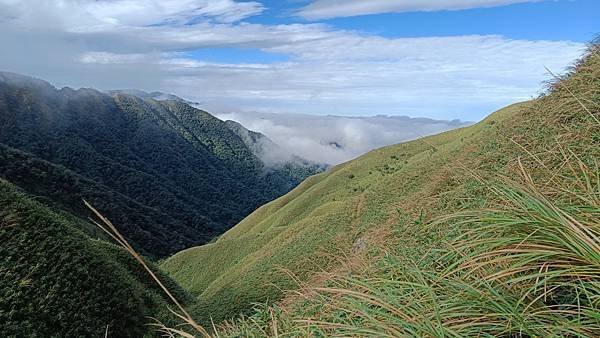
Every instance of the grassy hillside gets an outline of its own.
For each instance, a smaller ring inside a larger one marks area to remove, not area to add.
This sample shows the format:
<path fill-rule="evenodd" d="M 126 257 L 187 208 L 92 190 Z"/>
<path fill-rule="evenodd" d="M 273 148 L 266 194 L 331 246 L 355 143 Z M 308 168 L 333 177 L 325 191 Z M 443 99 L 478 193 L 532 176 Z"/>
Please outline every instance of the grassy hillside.
<path fill-rule="evenodd" d="M 116 92 L 112 96 L 92 89 L 58 89 L 43 81 L 9 73 L 0 73 L 0 176 L 52 206 L 84 219 L 89 215 L 80 201 L 84 197 L 105 212 L 143 253 L 155 257 L 162 257 L 191 246 L 204 243 L 228 229 L 257 207 L 287 192 L 307 176 L 321 170 L 318 166 L 300 164 L 287 168 L 269 168 L 226 123 L 181 101 L 157 101 Z"/>
<path fill-rule="evenodd" d="M 550 217 L 528 220 L 524 216 L 547 211 L 538 199 L 569 208 L 590 233 L 597 238 L 600 191 L 597 168 L 600 157 L 600 55 L 598 47 L 592 46 L 587 57 L 565 78 L 552 85 L 547 94 L 533 101 L 513 105 L 494 113 L 477 125 L 410 142 L 379 149 L 309 179 L 288 194 L 260 208 L 211 244 L 186 250 L 175 255 L 161 265 L 172 277 L 198 297 L 197 315 L 203 321 L 228 319 L 242 313 L 251 314 L 255 303 L 273 302 L 287 296 L 283 290 L 300 288 L 299 281 L 331 288 L 304 293 L 304 297 L 289 296 L 284 307 L 260 311 L 250 320 L 238 322 L 226 331 L 232 335 L 275 335 L 274 326 L 280 335 L 403 336 L 460 336 L 476 334 L 510 336 L 524 332 L 525 336 L 598 333 L 598 292 L 597 275 L 582 287 L 573 287 L 573 275 L 566 277 L 543 262 L 535 268 L 562 278 L 549 291 L 543 284 L 549 276 L 538 274 L 538 278 L 517 281 L 502 279 L 480 285 L 470 280 L 483 281 L 489 272 L 488 265 L 465 275 L 444 269 L 461 266 L 462 258 L 490 247 L 500 250 L 502 246 L 497 244 L 480 247 L 468 247 L 490 238 L 509 244 L 516 238 L 525 242 L 537 238 L 531 234 L 556 220 Z M 518 234 L 508 235 L 502 229 L 480 231 L 484 238 L 477 237 L 484 219 L 497 224 L 513 224 Z M 587 312 L 577 325 L 569 307 L 574 302 Z M 600 266 L 600 251 L 592 250 L 585 269 Z M 449 220 L 441 219 L 460 212 L 476 213 L 481 217 Z M 499 212 L 483 219 L 478 211 L 488 209 L 513 211 L 505 215 Z M 526 184 L 535 198 L 527 199 L 519 191 L 520 184 Z M 474 294 L 491 301 L 482 305 L 470 297 Z M 497 272 L 510 265 L 501 262 L 489 268 Z M 553 308 L 564 305 L 568 310 L 557 314 Z M 452 300 L 463 301 L 464 308 L 450 304 Z M 451 245 L 461 240 L 463 252 Z M 334 272 L 332 277 L 319 275 L 321 271 Z M 524 200 L 535 206 L 529 211 Z M 519 229 L 529 229 L 522 238 Z M 461 234 L 471 234 L 473 238 L 462 238 Z M 485 317 L 494 324 L 486 327 Z M 586 299 L 575 296 L 586 292 Z"/>
<path fill-rule="evenodd" d="M 0 179 L 0 259 L 0 332 L 6 337 L 17 336 L 104 336 L 106 330 L 112 336 L 141 336 L 148 332 L 148 316 L 169 319 L 168 302 L 149 277 L 125 251 L 104 241 L 90 239 L 79 229 L 79 224 L 63 214 L 55 213 L 45 206 L 30 199 L 8 182 Z M 190 296 L 165 275 L 157 271 L 163 280 L 182 302 L 188 303 L 194 301 Z"/>
<path fill-rule="evenodd" d="M 199 297 L 198 315 L 202 317 L 210 316 L 222 320 L 240 313 L 252 313 L 253 304 L 282 298 L 282 290 L 297 288 L 297 283 L 289 274 L 303 280 L 319 270 L 328 270 L 337 264 L 338 256 L 351 250 L 354 243 L 376 227 L 393 222 L 402 214 L 417 216 L 425 206 L 415 205 L 413 210 L 401 207 L 402 203 L 415 203 L 418 195 L 429 195 L 424 186 L 437 183 L 431 181 L 433 175 L 440 177 L 447 169 L 448 161 L 459 152 L 466 143 L 479 142 L 488 129 L 484 122 L 473 127 L 452 131 L 422 140 L 377 150 L 354 161 L 337 166 L 328 172 L 311 177 L 290 193 L 260 208 L 222 236 L 214 243 L 180 252 L 164 262 L 161 266 L 185 288 Z M 518 105 L 499 112 L 492 118 L 499 119 L 517 110 Z M 434 151 L 433 146 L 445 148 L 445 151 Z"/>

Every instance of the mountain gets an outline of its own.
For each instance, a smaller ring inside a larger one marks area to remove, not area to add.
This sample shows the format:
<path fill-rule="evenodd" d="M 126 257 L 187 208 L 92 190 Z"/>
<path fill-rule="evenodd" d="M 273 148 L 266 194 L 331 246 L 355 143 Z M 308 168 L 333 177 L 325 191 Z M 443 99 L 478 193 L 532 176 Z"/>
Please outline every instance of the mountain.
<path fill-rule="evenodd" d="M 600 239 L 600 175 L 598 168 L 600 145 L 600 48 L 593 44 L 585 58 L 575 65 L 572 72 L 551 84 L 546 94 L 533 101 L 514 104 L 498 111 L 474 125 L 409 142 L 381 148 L 308 179 L 283 197 L 264 205 L 212 243 L 179 252 L 162 263 L 161 267 L 198 299 L 193 310 L 204 325 L 245 314 L 250 316 L 221 327 L 220 336 L 457 336 L 577 336 L 594 337 L 600 335 L 598 274 Z"/>
<path fill-rule="evenodd" d="M 248 132 L 240 125 L 235 132 L 225 123 L 177 98 L 155 93 L 113 91 L 108 94 L 91 89 L 56 88 L 44 81 L 10 73 L 0 73 L 0 244 L 0 332 L 5 336 L 116 336 L 138 337 L 152 334 L 153 328 L 147 325 L 150 317 L 175 326 L 178 320 L 169 312 L 170 302 L 150 277 L 126 251 L 112 244 L 110 239 L 90 220 L 91 212 L 84 207 L 82 199 L 86 199 L 110 218 L 137 249 L 152 258 L 159 258 L 194 245 L 201 244 L 220 234 L 260 205 L 285 193 L 307 177 L 324 168 L 300 160 L 272 165 L 262 161 L 237 133 Z M 182 304 L 192 305 L 196 300 L 149 261 L 147 263 Z M 253 133 L 259 140 L 265 136 Z"/>
<path fill-rule="evenodd" d="M 142 252 L 152 257 L 162 257 L 192 246 L 205 243 L 229 228 L 259 206 L 287 192 L 306 177 L 323 169 L 319 166 L 302 163 L 285 163 L 278 167 L 270 166 L 260 159 L 238 134 L 230 129 L 229 125 L 206 112 L 193 108 L 182 100 L 155 100 L 154 93 L 142 98 L 140 92 L 112 91 L 111 95 L 90 89 L 55 88 L 46 82 L 10 73 L 0 73 L 0 176 L 49 206 L 69 213 L 82 220 L 89 216 L 80 199 L 85 198 L 105 213 Z"/>
<path fill-rule="evenodd" d="M 243 127 L 240 123 L 230 120 L 226 120 L 225 122 L 228 128 L 241 138 L 244 143 L 253 151 L 253 153 L 262 158 L 268 153 L 279 150 L 277 145 L 271 140 L 263 134 L 251 131 Z"/>
<path fill-rule="evenodd" d="M 157 265 L 147 262 L 163 283 L 189 311 L 217 337 L 309 336 L 378 337 L 596 337 L 600 336 L 600 168 L 600 47 L 595 43 L 567 75 L 556 79 L 538 99 L 505 107 L 475 125 L 376 150 L 306 179 L 290 192 L 259 208 L 210 244 L 184 249 Z M 0 332 L 6 336 L 151 336 L 153 317 L 168 326 L 189 331 L 169 310 L 169 302 L 137 262 L 123 249 L 110 243 L 87 218 L 91 215 L 80 206 L 84 196 L 117 223 L 145 252 L 168 252 L 211 223 L 192 222 L 201 212 L 185 218 L 187 204 L 202 198 L 213 208 L 240 206 L 245 194 L 273 191 L 294 179 L 295 165 L 268 166 L 259 156 L 264 138 L 177 101 L 158 101 L 120 93 L 111 96 L 94 90 L 57 89 L 40 80 L 5 73 L 0 76 L 0 294 Z M 197 182 L 214 183 L 198 189 Z M 230 200 L 219 200 L 220 193 Z"/>

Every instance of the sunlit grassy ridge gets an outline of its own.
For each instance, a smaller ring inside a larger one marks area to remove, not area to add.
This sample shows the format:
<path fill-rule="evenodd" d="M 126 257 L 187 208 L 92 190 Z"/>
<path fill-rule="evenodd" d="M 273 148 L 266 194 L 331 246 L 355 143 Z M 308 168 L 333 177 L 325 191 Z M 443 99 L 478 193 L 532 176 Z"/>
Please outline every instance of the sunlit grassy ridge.
<path fill-rule="evenodd" d="M 230 324 L 221 334 L 236 336 L 286 335 L 391 336 L 566 336 L 596 336 L 600 331 L 598 305 L 600 300 L 598 222 L 600 188 L 597 163 L 600 156 L 600 58 L 598 47 L 594 46 L 569 75 L 550 86 L 548 94 L 534 101 L 508 106 L 473 126 L 406 143 L 379 149 L 309 180 L 284 197 L 262 207 L 209 246 L 189 249 L 170 258 L 162 266 L 179 282 L 200 298 L 196 313 L 206 323 L 211 316 L 217 321 L 244 313 L 252 313 L 253 302 L 271 302 L 288 295 L 283 306 L 259 309 L 251 318 Z M 301 296 L 281 291 L 302 287 Z M 319 278 L 311 278 L 323 270 L 335 273 Z"/>

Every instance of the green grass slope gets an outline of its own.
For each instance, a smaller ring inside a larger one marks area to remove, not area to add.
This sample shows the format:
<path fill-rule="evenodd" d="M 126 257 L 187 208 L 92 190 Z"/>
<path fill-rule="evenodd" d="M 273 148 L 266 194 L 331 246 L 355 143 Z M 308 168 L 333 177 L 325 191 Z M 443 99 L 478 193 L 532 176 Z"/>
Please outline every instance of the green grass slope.
<path fill-rule="evenodd" d="M 299 288 L 298 281 L 307 281 L 318 272 L 334 270 L 342 262 L 359 262 L 358 257 L 377 257 L 390 246 L 407 255 L 398 259 L 408 262 L 441 248 L 440 238 L 427 234 L 417 236 L 425 223 L 442 216 L 492 206 L 498 198 L 485 182 L 503 176 L 518 178 L 521 166 L 527 167 L 533 180 L 547 181 L 568 168 L 565 164 L 565 154 L 573 154 L 592 169 L 600 155 L 600 130 L 597 122 L 600 99 L 600 57 L 595 46 L 574 72 L 550 89 L 549 94 L 533 101 L 512 105 L 494 113 L 476 125 L 373 151 L 353 161 L 340 165 L 325 173 L 312 177 L 288 194 L 260 208 L 211 244 L 185 250 L 166 260 L 161 266 L 178 282 L 198 297 L 197 315 L 206 324 L 211 316 L 217 321 L 252 312 L 253 303 L 273 302 L 285 296 L 283 290 Z"/>
<path fill-rule="evenodd" d="M 230 318 L 239 313 L 252 313 L 253 304 L 281 298 L 283 294 L 281 290 L 292 289 L 298 286 L 294 278 L 305 280 L 319 270 L 327 270 L 337 263 L 336 255 L 349 251 L 366 230 L 393 221 L 402 202 L 411 201 L 419 194 L 428 194 L 423 189 L 436 174 L 441 175 L 452 158 L 467 144 L 478 143 L 490 128 L 486 121 L 474 126 L 449 132 L 422 140 L 376 150 L 356 160 L 338 166 L 327 172 L 309 178 L 290 193 L 260 208 L 211 244 L 182 251 L 165 261 L 161 266 L 186 289 L 199 297 L 198 315 L 205 320 L 210 316 L 218 320 Z M 514 113 L 520 106 L 513 106 L 492 115 L 492 119 L 499 120 Z M 433 145 L 444 150 L 435 152 Z"/>

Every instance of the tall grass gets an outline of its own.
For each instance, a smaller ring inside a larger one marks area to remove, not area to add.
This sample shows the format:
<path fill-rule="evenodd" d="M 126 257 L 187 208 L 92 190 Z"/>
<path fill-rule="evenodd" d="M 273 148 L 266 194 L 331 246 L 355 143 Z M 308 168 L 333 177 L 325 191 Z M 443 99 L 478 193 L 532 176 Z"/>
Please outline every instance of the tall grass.
<path fill-rule="evenodd" d="M 325 287 L 313 288 L 312 301 L 302 304 L 303 309 L 271 318 L 265 315 L 268 308 L 259 309 L 257 315 L 222 326 L 222 336 L 238 336 L 250 333 L 273 336 L 272 327 L 278 327 L 278 336 L 444 337 L 600 337 L 600 174 L 582 165 L 579 174 L 585 190 L 570 190 L 566 187 L 555 187 L 569 197 L 569 204 L 560 205 L 530 182 L 522 184 L 504 179 L 489 186 L 497 193 L 498 208 L 459 213 L 437 219 L 422 230 L 423 234 L 446 233 L 439 238 L 446 243 L 422 256 L 417 254 L 407 263 L 407 253 L 387 255 L 380 264 L 378 272 L 371 277 L 336 277 Z"/>

